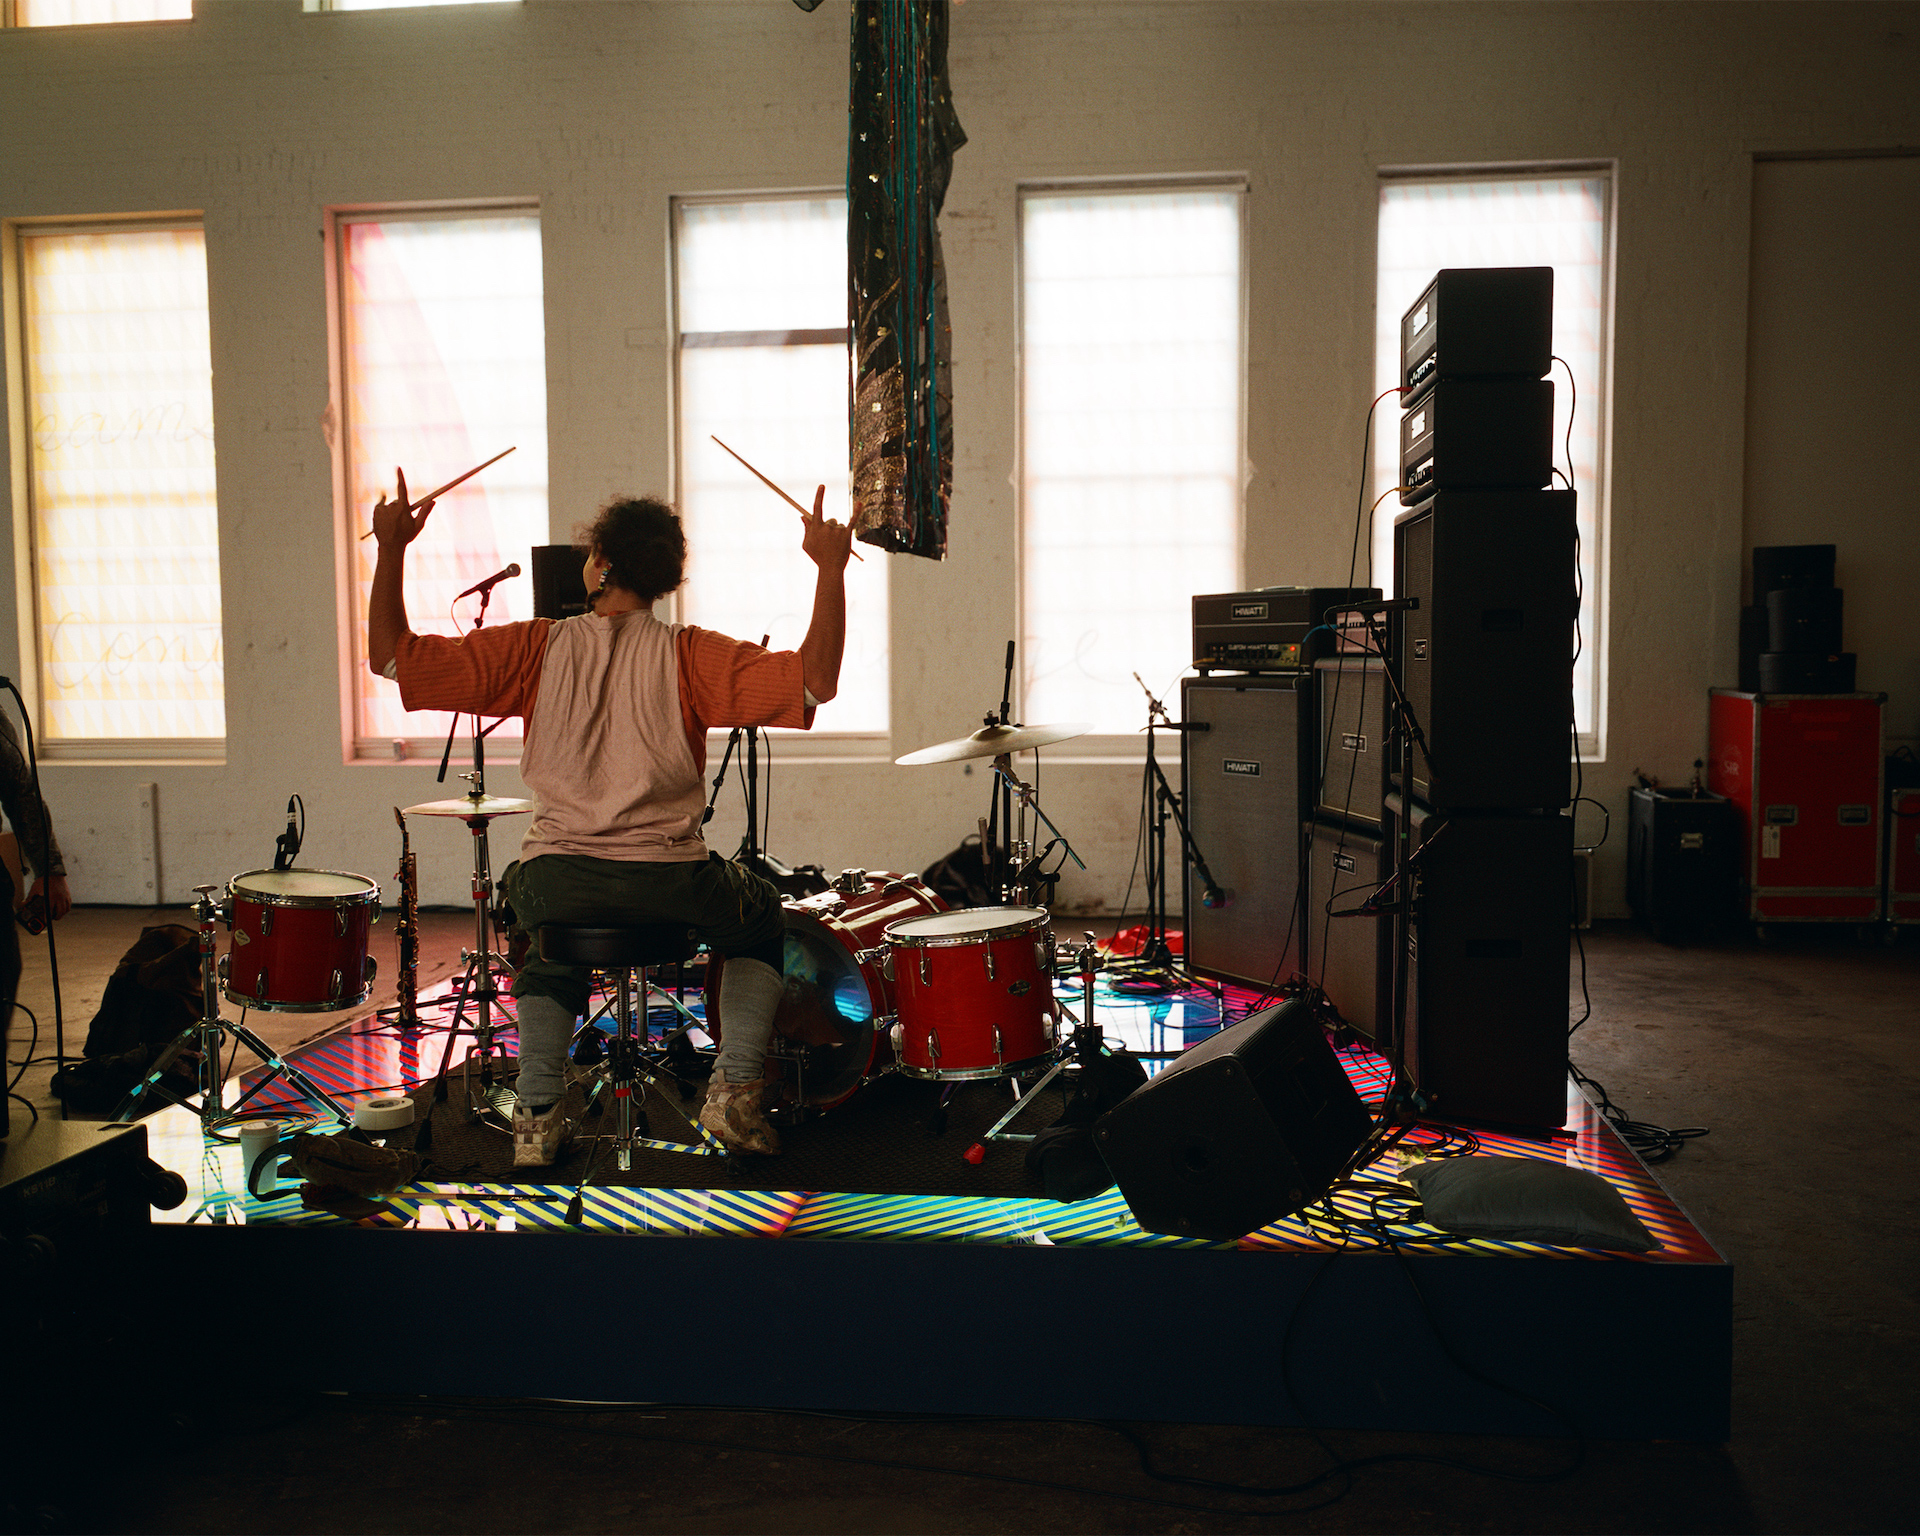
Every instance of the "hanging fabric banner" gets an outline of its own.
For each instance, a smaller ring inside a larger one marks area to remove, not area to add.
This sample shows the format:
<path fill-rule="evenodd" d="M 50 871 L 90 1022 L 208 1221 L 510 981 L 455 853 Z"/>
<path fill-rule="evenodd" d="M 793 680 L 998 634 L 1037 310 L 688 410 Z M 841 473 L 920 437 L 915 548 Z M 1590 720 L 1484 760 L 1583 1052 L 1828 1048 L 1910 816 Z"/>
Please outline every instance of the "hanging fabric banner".
<path fill-rule="evenodd" d="M 861 541 L 891 551 L 944 559 L 952 479 L 951 338 L 937 221 L 950 177 L 954 152 L 967 141 L 952 105 L 947 73 L 948 0 L 853 0 L 848 151 L 851 489 L 860 510 L 854 526 Z"/>

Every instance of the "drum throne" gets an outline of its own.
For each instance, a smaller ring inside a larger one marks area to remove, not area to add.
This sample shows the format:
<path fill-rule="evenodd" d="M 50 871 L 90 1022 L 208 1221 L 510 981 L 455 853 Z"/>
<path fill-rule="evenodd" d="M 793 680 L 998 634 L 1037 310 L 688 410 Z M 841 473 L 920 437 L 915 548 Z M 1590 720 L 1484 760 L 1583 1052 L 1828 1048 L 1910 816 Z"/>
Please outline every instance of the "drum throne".
<path fill-rule="evenodd" d="M 584 1115 L 598 1119 L 612 1102 L 613 1126 L 592 1138 L 600 1144 L 590 1158 L 568 1209 L 567 1219 L 577 1225 L 582 1219 L 583 1192 L 611 1151 L 617 1171 L 630 1171 L 635 1145 L 695 1155 L 726 1155 L 723 1145 L 679 1104 L 680 1093 L 666 1091 L 665 1082 L 680 1083 L 669 1062 L 677 1058 L 676 1042 L 684 1042 L 684 1030 L 674 1029 L 657 1045 L 649 1038 L 647 998 L 652 990 L 666 991 L 661 974 L 667 967 L 682 967 L 695 951 L 692 929 L 682 924 L 600 925 L 551 921 L 538 926 L 536 941 L 543 962 L 583 966 L 607 973 L 615 1031 L 608 1037 L 595 1021 L 605 1017 L 605 1008 L 580 1027 L 569 1055 L 591 1078 Z M 697 1139 L 694 1145 L 651 1138 L 644 1101 L 648 1088 L 692 1129 Z"/>

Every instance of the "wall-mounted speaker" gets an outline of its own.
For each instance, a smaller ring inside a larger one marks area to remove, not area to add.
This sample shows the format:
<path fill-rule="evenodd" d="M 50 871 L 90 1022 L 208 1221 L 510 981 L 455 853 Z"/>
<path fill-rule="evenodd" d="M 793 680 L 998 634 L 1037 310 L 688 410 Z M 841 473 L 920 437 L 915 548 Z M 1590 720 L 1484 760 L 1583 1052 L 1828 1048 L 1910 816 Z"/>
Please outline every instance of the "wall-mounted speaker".
<path fill-rule="evenodd" d="M 1298 1211 L 1326 1193 L 1371 1132 L 1372 1118 L 1307 1004 L 1292 1000 L 1259 1012 L 1190 1048 L 1095 1123 L 1094 1139 L 1140 1227 L 1163 1234 L 1229 1240 Z"/>

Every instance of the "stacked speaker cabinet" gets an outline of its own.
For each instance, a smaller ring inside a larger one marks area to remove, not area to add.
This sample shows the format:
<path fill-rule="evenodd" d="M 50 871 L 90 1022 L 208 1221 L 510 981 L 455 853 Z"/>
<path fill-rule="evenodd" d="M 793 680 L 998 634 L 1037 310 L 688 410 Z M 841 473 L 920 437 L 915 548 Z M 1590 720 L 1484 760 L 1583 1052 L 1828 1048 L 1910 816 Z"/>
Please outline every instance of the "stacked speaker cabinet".
<path fill-rule="evenodd" d="M 1575 494 L 1546 489 L 1552 469 L 1551 269 L 1443 270 L 1403 319 L 1401 335 L 1408 397 L 1401 432 L 1401 513 L 1393 529 L 1396 596 L 1410 603 L 1397 617 L 1391 652 L 1411 720 L 1395 735 L 1398 751 L 1382 838 L 1399 919 L 1392 1015 L 1401 1063 L 1430 1110 L 1444 1117 L 1547 1129 L 1565 1123 L 1568 925 L 1573 859 L 1569 760 L 1573 727 L 1571 682 L 1577 600 Z"/>
<path fill-rule="evenodd" d="M 1381 828 L 1391 760 L 1389 689 L 1383 662 L 1376 656 L 1343 655 L 1316 663 L 1318 786 L 1312 818 L 1304 827 L 1311 941 L 1303 969 L 1346 1024 L 1384 1051 L 1392 1042 L 1390 918 L 1364 908 L 1385 877 Z"/>
<path fill-rule="evenodd" d="M 1300 824 L 1313 781 L 1311 717 L 1303 719 L 1312 699 L 1310 672 L 1191 677 L 1182 681 L 1182 770 L 1188 825 L 1226 900 L 1222 906 L 1206 907 L 1192 870 L 1188 869 L 1184 958 L 1195 974 L 1261 988 L 1285 981 L 1299 966 L 1308 939 L 1301 892 Z"/>

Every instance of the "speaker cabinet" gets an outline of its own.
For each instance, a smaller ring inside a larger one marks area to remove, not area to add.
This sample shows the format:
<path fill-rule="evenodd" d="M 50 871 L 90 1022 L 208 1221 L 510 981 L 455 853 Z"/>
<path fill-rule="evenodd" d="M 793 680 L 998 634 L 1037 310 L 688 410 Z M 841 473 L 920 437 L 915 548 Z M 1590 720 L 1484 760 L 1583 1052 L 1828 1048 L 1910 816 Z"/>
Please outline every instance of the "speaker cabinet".
<path fill-rule="evenodd" d="M 558 620 L 586 613 L 590 598 L 584 584 L 583 572 L 584 558 L 579 550 L 570 545 L 533 546 L 531 552 L 534 617 Z"/>
<path fill-rule="evenodd" d="M 1415 892 L 1399 1030 L 1403 1061 L 1431 1109 L 1439 1116 L 1531 1128 L 1554 1128 L 1565 1124 L 1568 1004 L 1568 919 L 1572 858 L 1573 819 L 1557 812 L 1447 815 L 1395 795 L 1387 800 L 1395 857 L 1415 864 L 1401 875 L 1399 890 Z"/>
<path fill-rule="evenodd" d="M 1228 899 L 1223 907 L 1207 908 L 1192 869 L 1187 872 L 1184 949 L 1190 969 L 1203 976 L 1263 988 L 1299 970 L 1309 930 L 1301 899 L 1299 832 L 1311 783 L 1311 673 L 1290 675 L 1232 675 L 1182 680 L 1183 720 L 1208 729 L 1182 732 L 1182 772 L 1188 824 L 1200 852 Z"/>
<path fill-rule="evenodd" d="M 1320 660 L 1315 669 L 1318 721 L 1315 744 L 1321 766 L 1315 777 L 1318 788 L 1314 816 L 1345 821 L 1378 835 L 1384 798 L 1389 788 L 1390 750 L 1387 738 L 1389 693 L 1383 666 L 1377 657 L 1342 656 Z"/>
<path fill-rule="evenodd" d="M 1562 807 L 1570 802 L 1571 696 L 1575 583 L 1575 494 L 1567 491 L 1442 492 L 1396 519 L 1393 541 L 1397 594 L 1419 602 L 1394 628 L 1400 682 L 1428 745 L 1425 753 L 1410 744 L 1402 750 L 1401 783 L 1426 803 L 1448 811 Z"/>
<path fill-rule="evenodd" d="M 1261 1011 L 1190 1048 L 1095 1123 L 1095 1141 L 1139 1225 L 1150 1232 L 1229 1241 L 1301 1209 L 1324 1194 L 1369 1134 L 1373 1120 L 1306 1003 L 1290 1001 Z"/>
<path fill-rule="evenodd" d="M 1384 1053 L 1392 1042 L 1391 946 L 1392 922 L 1388 915 L 1331 916 L 1357 907 L 1378 889 L 1386 876 L 1383 840 L 1344 823 L 1317 820 L 1305 826 L 1310 919 L 1316 935 L 1304 971 L 1317 983 L 1344 1021 Z"/>

